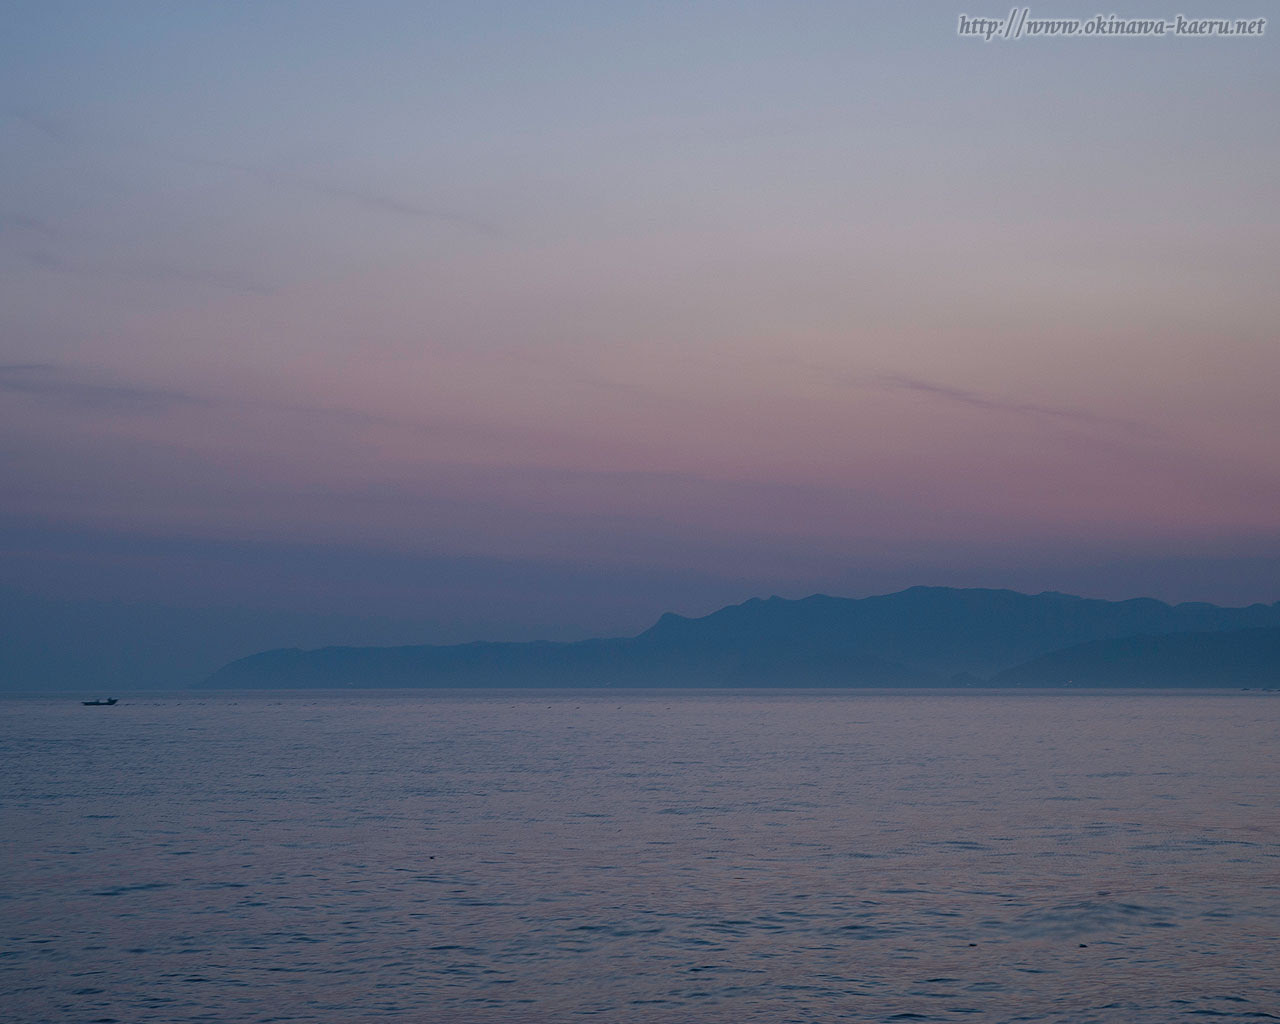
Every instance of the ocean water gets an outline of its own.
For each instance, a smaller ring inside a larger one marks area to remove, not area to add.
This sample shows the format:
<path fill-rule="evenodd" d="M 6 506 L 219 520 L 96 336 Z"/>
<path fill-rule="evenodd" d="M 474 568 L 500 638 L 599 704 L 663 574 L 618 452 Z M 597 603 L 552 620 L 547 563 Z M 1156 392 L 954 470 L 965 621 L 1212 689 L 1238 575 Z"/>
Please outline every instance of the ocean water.
<path fill-rule="evenodd" d="M 1280 1020 L 1280 696 L 1254 693 L 525 692 L 132 696 L 113 708 L 82 708 L 74 698 L 0 699 L 0 1019 L 18 1022 L 480 1022 L 1225 1021 Z"/>

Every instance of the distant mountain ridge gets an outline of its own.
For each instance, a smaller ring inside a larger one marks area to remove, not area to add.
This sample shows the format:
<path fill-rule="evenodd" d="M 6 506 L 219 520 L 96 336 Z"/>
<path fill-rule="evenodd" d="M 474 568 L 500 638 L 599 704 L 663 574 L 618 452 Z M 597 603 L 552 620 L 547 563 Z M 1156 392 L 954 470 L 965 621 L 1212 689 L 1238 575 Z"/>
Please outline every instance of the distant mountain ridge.
<path fill-rule="evenodd" d="M 1274 687 L 1280 684 L 1280 628 L 1263 628 L 1216 632 L 1187 632 L 1157 635 L 1141 635 L 1095 641 L 1047 654 L 994 676 L 993 685 L 1090 687 L 1116 685 L 1133 687 L 1254 686 Z"/>
<path fill-rule="evenodd" d="M 857 599 L 816 595 L 799 600 L 753 599 L 695 619 L 667 613 L 639 636 L 564 643 L 541 642 L 271 650 L 229 663 L 199 685 L 208 688 L 559 686 L 910 686 L 989 681 L 996 685 L 1160 685 L 1133 680 L 1169 678 L 1167 685 L 1273 685 L 1280 676 L 1280 665 L 1266 638 L 1253 633 L 1280 631 L 1280 602 L 1231 609 L 1204 603 L 1170 604 L 1147 598 L 1115 602 L 1049 592 L 1031 595 L 1005 590 L 916 587 L 893 594 Z M 1179 651 L 1200 651 L 1200 662 L 1231 662 L 1230 684 L 1207 679 L 1185 683 L 1186 672 L 1169 674 Z M 1186 642 L 1107 647 L 1106 641 L 1194 634 Z M 1070 665 L 1080 666 L 1076 675 L 1061 676 Z"/>

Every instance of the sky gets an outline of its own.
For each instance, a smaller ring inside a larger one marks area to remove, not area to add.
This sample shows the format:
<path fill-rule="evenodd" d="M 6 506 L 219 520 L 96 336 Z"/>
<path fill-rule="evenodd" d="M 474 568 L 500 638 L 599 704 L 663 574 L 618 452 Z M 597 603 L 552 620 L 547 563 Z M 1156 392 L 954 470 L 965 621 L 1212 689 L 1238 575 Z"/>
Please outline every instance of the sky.
<path fill-rule="evenodd" d="M 1005 16 L 963 3 L 735 2 L 39 2 L 6 2 L 0 82 L 0 624 L 0 687 L 67 686 L 90 675 L 122 685 L 181 685 L 262 647 L 635 634 L 668 610 L 697 615 L 753 596 L 866 595 L 925 583 L 1240 604 L 1280 599 L 1280 209 L 1279 6 L 1247 0 L 1203 14 L 1276 19 L 1261 38 L 960 38 L 958 15 Z M 1062 2 L 1031 15 L 1092 17 L 1095 7 Z M 1124 17 L 1173 17 L 1170 7 L 1134 2 Z"/>

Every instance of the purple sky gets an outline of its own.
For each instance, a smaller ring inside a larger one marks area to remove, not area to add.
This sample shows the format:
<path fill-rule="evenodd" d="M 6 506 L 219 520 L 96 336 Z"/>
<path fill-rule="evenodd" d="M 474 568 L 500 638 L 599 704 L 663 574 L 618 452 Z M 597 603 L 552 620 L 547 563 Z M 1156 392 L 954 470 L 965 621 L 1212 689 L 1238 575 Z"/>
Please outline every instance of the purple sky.
<path fill-rule="evenodd" d="M 12 3 L 0 49 L 0 289 L 0 576 L 9 600 L 289 616 L 277 642 L 382 642 L 636 632 L 667 608 L 695 614 L 754 595 L 865 594 L 923 582 L 1243 603 L 1280 598 L 1280 289 L 1278 24 L 1261 39 L 958 39 L 959 6 L 933 3 L 40 3 Z M 1094 7 L 1059 3 L 1047 14 L 1093 16 Z M 1132 17 L 1173 14 L 1147 2 L 1122 11 Z M 1271 4 L 1212 14 L 1271 17 Z"/>

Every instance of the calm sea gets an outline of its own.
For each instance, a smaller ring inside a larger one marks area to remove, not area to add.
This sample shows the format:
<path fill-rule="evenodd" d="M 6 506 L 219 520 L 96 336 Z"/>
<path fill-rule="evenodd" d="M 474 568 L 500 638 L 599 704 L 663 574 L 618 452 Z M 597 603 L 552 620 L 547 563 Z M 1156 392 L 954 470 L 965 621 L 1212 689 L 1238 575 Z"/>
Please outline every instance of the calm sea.
<path fill-rule="evenodd" d="M 133 696 L 114 708 L 84 708 L 74 699 L 0 699 L 3 810 L 0 814 L 0 1019 L 18 1022 L 616 1021 L 623 1022 L 999 1021 L 1146 1022 L 1280 1020 L 1280 694 L 592 692 Z"/>

